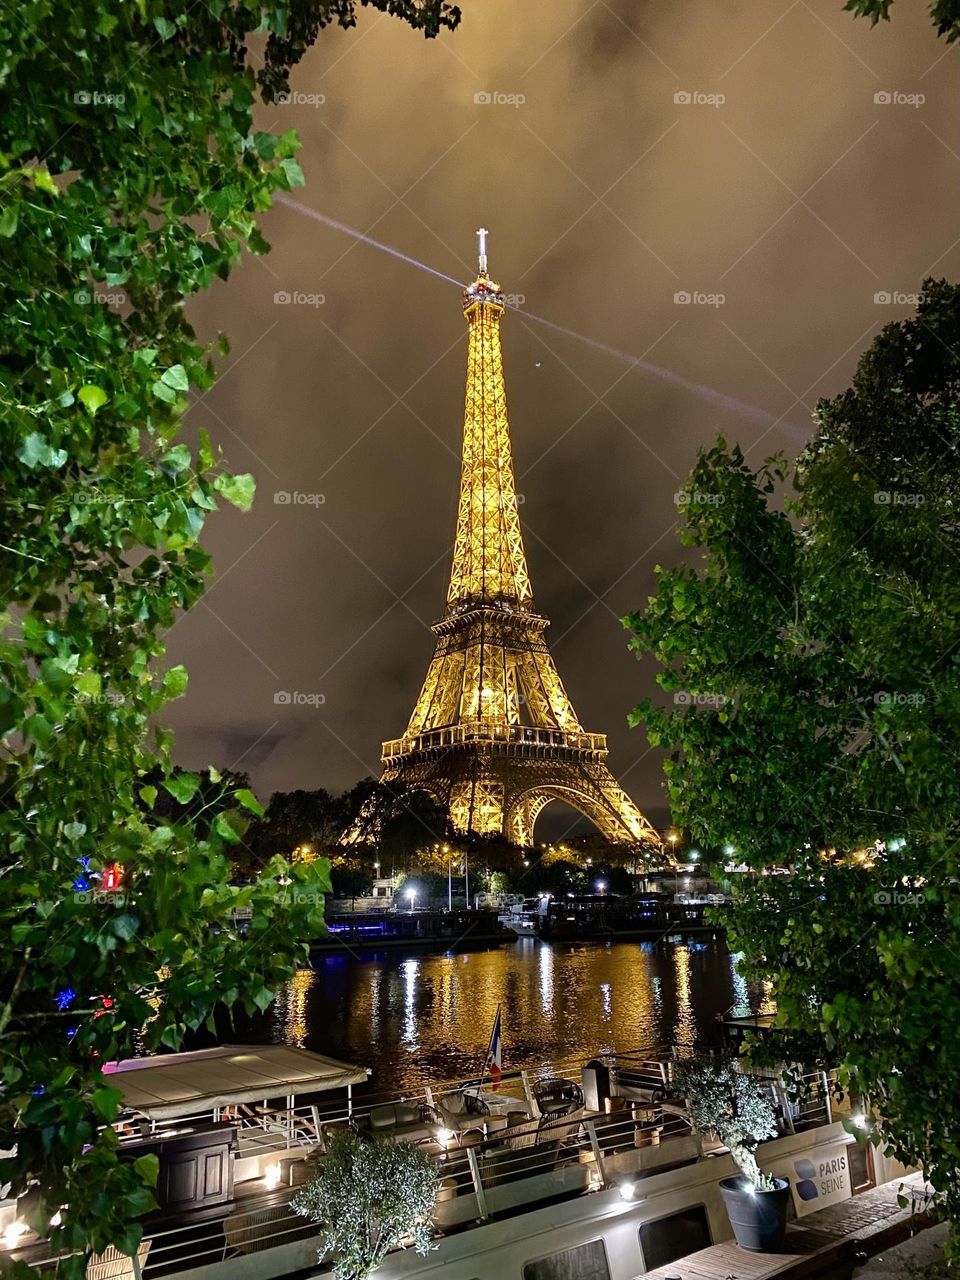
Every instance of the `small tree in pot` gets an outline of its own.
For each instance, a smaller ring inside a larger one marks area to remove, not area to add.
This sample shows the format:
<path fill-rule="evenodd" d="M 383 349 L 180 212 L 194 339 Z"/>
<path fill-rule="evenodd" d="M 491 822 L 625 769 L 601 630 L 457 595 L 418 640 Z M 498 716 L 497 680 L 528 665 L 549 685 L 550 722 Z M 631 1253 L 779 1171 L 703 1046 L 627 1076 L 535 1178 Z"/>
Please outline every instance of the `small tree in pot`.
<path fill-rule="evenodd" d="M 365 1280 L 377 1269 L 389 1250 L 411 1242 L 417 1253 L 424 1255 L 432 1249 L 430 1218 L 439 1191 L 436 1164 L 418 1147 L 406 1143 L 391 1144 L 370 1140 L 350 1131 L 333 1136 L 312 1180 L 296 1192 L 290 1203 L 297 1213 L 322 1225 L 323 1246 L 318 1252 L 319 1260 L 328 1259 L 336 1280 Z"/>
<path fill-rule="evenodd" d="M 772 1100 L 757 1081 L 739 1071 L 732 1062 L 725 1060 L 686 1062 L 676 1070 L 677 1089 L 686 1096 L 690 1116 L 698 1131 L 714 1133 L 728 1149 L 742 1176 L 722 1180 L 720 1186 L 737 1243 L 750 1251 L 773 1252 L 782 1246 L 785 1234 L 789 1187 L 787 1180 L 769 1175 L 761 1170 L 756 1159 L 756 1149 L 760 1142 L 777 1134 L 776 1118 Z"/>

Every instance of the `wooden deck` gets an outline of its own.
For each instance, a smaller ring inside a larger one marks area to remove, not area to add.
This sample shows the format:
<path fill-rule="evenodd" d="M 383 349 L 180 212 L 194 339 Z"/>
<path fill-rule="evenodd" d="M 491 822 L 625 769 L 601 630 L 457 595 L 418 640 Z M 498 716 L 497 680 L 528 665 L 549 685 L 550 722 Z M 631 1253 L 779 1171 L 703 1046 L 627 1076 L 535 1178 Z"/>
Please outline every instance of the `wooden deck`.
<path fill-rule="evenodd" d="M 793 1280 L 836 1272 L 845 1263 L 852 1263 L 854 1254 L 859 1250 L 872 1254 L 930 1223 L 915 1207 L 901 1208 L 896 1201 L 900 1186 L 907 1197 L 922 1198 L 923 1183 L 920 1175 L 916 1174 L 903 1180 L 887 1184 L 822 1210 L 788 1226 L 784 1252 L 776 1254 L 752 1253 L 741 1249 L 731 1240 L 703 1249 L 664 1266 L 642 1273 L 635 1280 L 772 1280 Z"/>

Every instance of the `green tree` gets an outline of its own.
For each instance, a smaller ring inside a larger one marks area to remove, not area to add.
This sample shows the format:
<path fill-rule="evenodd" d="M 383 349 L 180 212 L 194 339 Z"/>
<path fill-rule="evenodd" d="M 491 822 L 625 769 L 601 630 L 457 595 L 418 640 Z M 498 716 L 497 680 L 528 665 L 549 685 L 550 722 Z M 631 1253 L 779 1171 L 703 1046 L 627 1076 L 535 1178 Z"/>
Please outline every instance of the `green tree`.
<path fill-rule="evenodd" d="M 674 1080 L 678 1091 L 687 1098 L 690 1117 L 700 1134 L 713 1134 L 729 1149 L 731 1157 L 749 1183 L 761 1191 L 773 1190 L 776 1185 L 774 1178 L 760 1169 L 755 1155 L 760 1142 L 776 1136 L 777 1128 L 774 1107 L 770 1096 L 757 1080 L 743 1073 L 735 1062 L 720 1059 L 714 1060 L 705 1059 L 679 1063 Z"/>
<path fill-rule="evenodd" d="M 201 788 L 201 776 L 172 768 L 169 735 L 149 724 L 187 685 L 182 667 L 161 673 L 164 631 L 201 595 L 211 566 L 198 541 L 207 515 L 222 499 L 246 510 L 253 497 L 253 478 L 226 472 L 202 429 L 195 448 L 178 439 L 189 390 L 207 391 L 215 380 L 213 353 L 198 344 L 181 304 L 228 273 L 244 251 L 266 250 L 255 221 L 276 192 L 300 183 L 296 137 L 253 130 L 252 109 L 258 92 L 270 100 L 286 88 L 288 70 L 327 23 L 354 24 L 355 0 L 214 0 L 194 6 L 175 0 L 39 0 L 0 14 L 3 71 L 0 107 L 0 395 L 3 425 L 0 590 L 10 612 L 0 617 L 0 842 L 0 921 L 6 944 L 0 953 L 0 1128 L 16 1153 L 0 1162 L 0 1180 L 17 1194 L 35 1185 L 31 1221 L 42 1230 L 62 1205 L 62 1225 L 51 1232 L 55 1248 L 78 1252 L 63 1264 L 63 1275 L 83 1276 L 85 1251 L 113 1242 L 133 1253 L 141 1231 L 134 1220 L 151 1206 L 151 1163 L 121 1165 L 112 1128 L 119 1096 L 101 1077 L 102 1062 L 132 1054 L 135 1045 L 178 1047 L 186 1031 L 208 1020 L 214 1001 L 263 1009 L 322 923 L 321 895 L 330 890 L 325 863 L 290 868 L 275 859 L 252 886 L 230 888 L 227 852 L 261 808 L 247 787 L 228 788 L 209 770 L 207 814 L 165 816 L 157 802 L 165 792 L 188 811 Z M 460 17 L 444 0 L 363 0 L 431 36 Z M 301 884 L 303 909 L 282 908 L 282 876 Z M 247 43 L 255 31 L 267 35 L 262 67 L 255 71 Z M 250 930 L 240 938 L 232 925 L 236 907 L 251 907 Z"/>
<path fill-rule="evenodd" d="M 417 1253 L 424 1256 L 432 1249 L 430 1219 L 438 1191 L 437 1165 L 418 1146 L 402 1142 L 394 1144 L 372 1141 L 356 1133 L 341 1133 L 333 1138 L 313 1180 L 295 1193 L 291 1203 L 296 1212 L 322 1225 L 323 1246 L 318 1252 L 318 1260 L 328 1262 L 337 1280 L 365 1280 L 381 1263 L 389 1251 L 411 1241 Z"/>
<path fill-rule="evenodd" d="M 373 888 L 373 876 L 366 869 L 353 865 L 341 865 L 332 867 L 330 875 L 332 895 L 336 897 L 354 899 L 370 895 Z"/>
<path fill-rule="evenodd" d="M 702 454 L 690 479 L 682 542 L 699 553 L 694 562 L 658 572 L 658 590 L 645 611 L 627 619 L 637 651 L 652 650 L 664 667 L 658 681 L 672 698 L 666 707 L 641 703 L 632 719 L 647 722 L 650 742 L 666 749 L 667 784 L 675 819 L 713 850 L 730 844 L 755 873 L 775 863 L 793 874 L 740 876 L 730 926 L 748 980 L 771 976 L 780 1022 L 839 1066 L 843 1083 L 873 1100 L 879 1115 L 874 1139 L 903 1162 L 923 1164 L 956 1223 L 960 1218 L 960 1082 L 955 1067 L 960 1051 L 960 858 L 960 353 L 960 288 L 928 280 L 915 318 L 886 327 L 860 361 L 851 389 L 817 406 L 817 435 L 798 461 L 786 511 L 777 504 L 782 462 L 751 470 L 740 451 L 720 443 Z"/>
<path fill-rule="evenodd" d="M 297 847 L 308 846 L 316 854 L 333 852 L 346 826 L 344 796 L 336 796 L 322 788 L 312 791 L 302 790 L 286 793 L 277 792 L 272 795 L 263 820 L 251 835 L 252 844 L 264 857 L 278 854 L 289 856 Z"/>
<path fill-rule="evenodd" d="M 933 0 L 929 5 L 930 17 L 939 35 L 946 36 L 948 43 L 956 40 L 960 34 L 960 0 Z M 873 26 L 882 20 L 889 20 L 890 10 L 893 0 L 846 0 L 845 10 L 853 12 L 855 16 L 867 17 Z"/>

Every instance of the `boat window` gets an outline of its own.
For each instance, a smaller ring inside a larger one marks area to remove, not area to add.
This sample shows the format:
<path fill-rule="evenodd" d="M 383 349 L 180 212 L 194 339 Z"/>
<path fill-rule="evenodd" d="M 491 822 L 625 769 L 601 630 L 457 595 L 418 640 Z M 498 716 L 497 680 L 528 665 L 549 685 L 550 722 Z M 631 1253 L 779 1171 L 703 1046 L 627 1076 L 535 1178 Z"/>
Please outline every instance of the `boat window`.
<path fill-rule="evenodd" d="M 639 1240 L 645 1269 L 649 1271 L 669 1264 L 698 1251 L 709 1247 L 712 1243 L 705 1209 L 703 1205 L 697 1205 L 656 1221 L 642 1223 L 639 1229 Z"/>
<path fill-rule="evenodd" d="M 604 1244 L 600 1239 L 559 1252 L 539 1260 L 525 1264 L 523 1268 L 523 1280 L 611 1280 Z"/>

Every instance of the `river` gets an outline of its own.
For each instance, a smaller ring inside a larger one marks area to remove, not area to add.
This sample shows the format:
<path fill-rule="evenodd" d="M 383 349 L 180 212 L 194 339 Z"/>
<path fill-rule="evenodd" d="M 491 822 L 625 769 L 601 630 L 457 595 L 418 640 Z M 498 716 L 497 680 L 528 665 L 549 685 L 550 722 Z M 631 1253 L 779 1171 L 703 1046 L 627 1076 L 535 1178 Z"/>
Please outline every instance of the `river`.
<path fill-rule="evenodd" d="M 442 954 L 373 953 L 359 958 L 340 954 L 315 956 L 313 967 L 296 974 L 270 1011 L 251 1029 L 256 1038 L 288 1043 L 372 1067 L 376 1091 L 410 1089 L 432 1081 L 452 1080 L 479 1073 L 498 1004 L 502 1007 L 504 1070 L 593 1055 L 605 1046 L 625 1050 L 669 1042 L 703 1046 L 715 1039 L 718 1014 L 749 1015 L 764 1007 L 764 990 L 748 988 L 722 942 L 653 943 L 625 942 L 549 946 L 528 938 L 491 949 Z"/>

